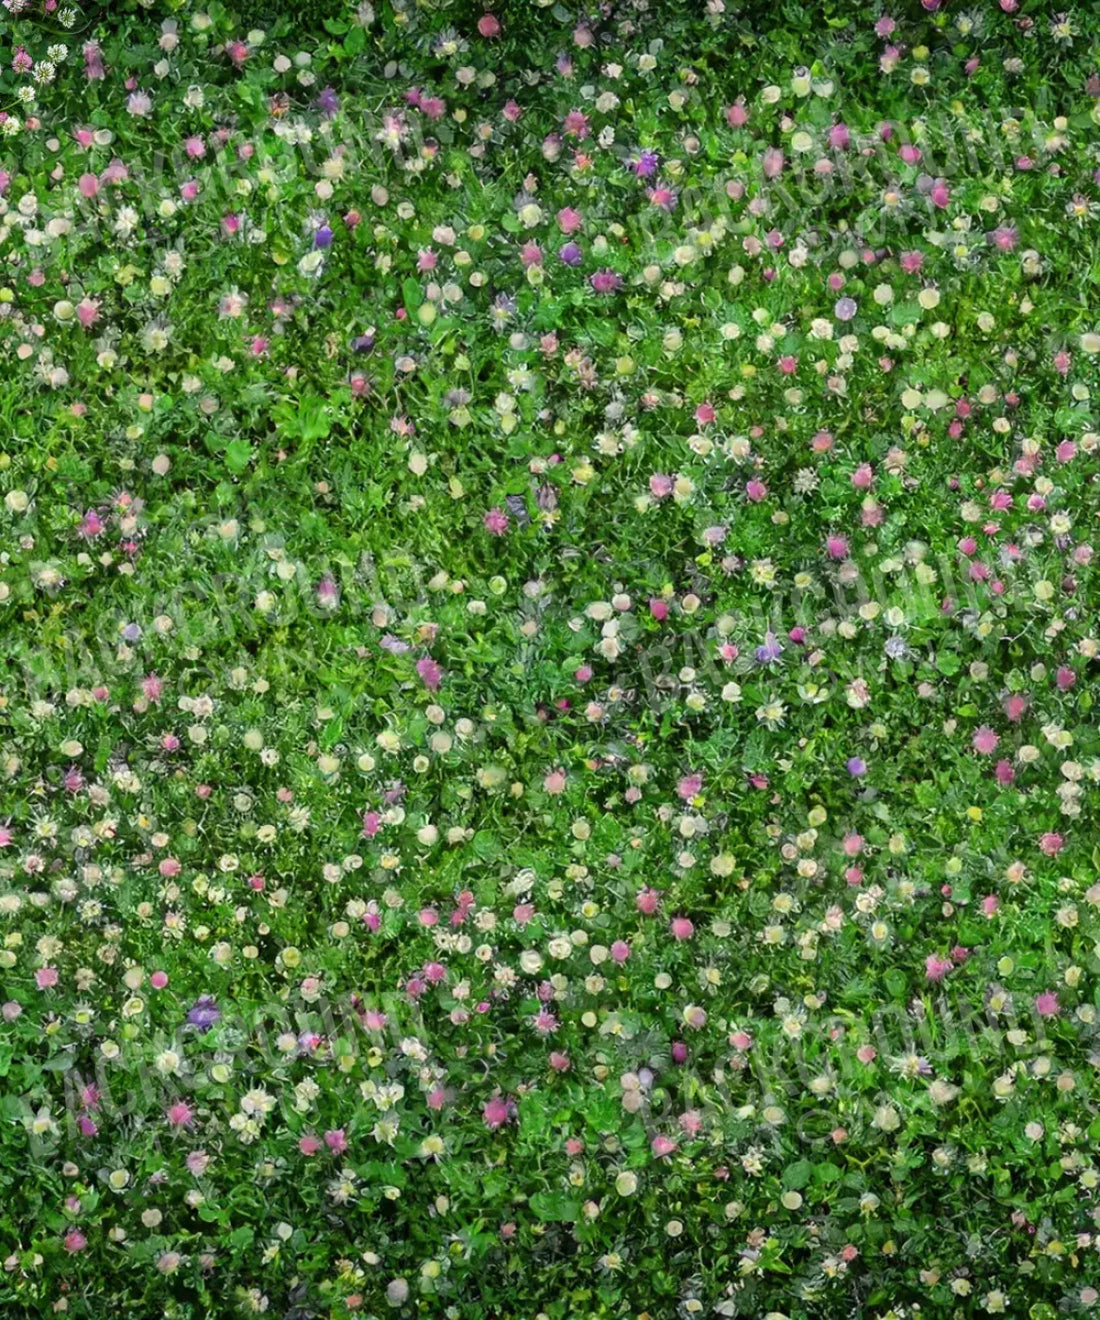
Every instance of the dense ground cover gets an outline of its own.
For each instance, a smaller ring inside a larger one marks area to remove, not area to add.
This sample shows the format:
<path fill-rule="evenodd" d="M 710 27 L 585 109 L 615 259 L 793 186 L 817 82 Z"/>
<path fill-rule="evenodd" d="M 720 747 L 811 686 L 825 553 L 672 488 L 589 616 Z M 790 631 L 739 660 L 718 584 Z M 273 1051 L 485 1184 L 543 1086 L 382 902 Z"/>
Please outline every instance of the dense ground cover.
<path fill-rule="evenodd" d="M 1100 20 L 1096 6 L 785 3 L 446 4 L 89 6 L 4 2 L 0 104 L 0 1305 L 3 1315 L 551 1317 L 1086 1316 L 1100 1290 L 1100 892 L 1096 565 L 1100 216 Z"/>

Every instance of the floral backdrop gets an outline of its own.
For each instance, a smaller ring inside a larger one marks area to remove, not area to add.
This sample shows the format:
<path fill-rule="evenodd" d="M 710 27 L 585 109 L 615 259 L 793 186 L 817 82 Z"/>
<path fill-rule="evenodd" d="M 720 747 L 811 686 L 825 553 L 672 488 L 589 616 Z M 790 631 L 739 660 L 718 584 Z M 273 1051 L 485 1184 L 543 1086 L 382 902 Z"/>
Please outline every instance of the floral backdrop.
<path fill-rule="evenodd" d="M 0 38 L 0 1298 L 3 1316 L 514 1318 L 1085 1317 L 1100 1300 L 1100 732 L 1096 720 L 1100 312 L 1100 7 L 1019 1 L 753 1 L 380 0 L 374 4 L 4 1 Z"/>

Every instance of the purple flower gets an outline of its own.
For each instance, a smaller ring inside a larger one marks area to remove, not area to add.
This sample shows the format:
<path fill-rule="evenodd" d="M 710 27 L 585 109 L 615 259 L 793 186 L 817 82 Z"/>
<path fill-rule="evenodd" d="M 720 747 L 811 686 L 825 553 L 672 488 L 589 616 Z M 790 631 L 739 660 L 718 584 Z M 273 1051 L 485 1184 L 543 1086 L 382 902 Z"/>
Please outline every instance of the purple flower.
<path fill-rule="evenodd" d="M 572 241 L 565 244 L 558 252 L 559 259 L 566 265 L 570 267 L 577 267 L 582 263 L 583 257 L 583 252 L 579 245 Z"/>
<path fill-rule="evenodd" d="M 392 654 L 402 654 L 411 649 L 408 643 L 397 637 L 391 634 L 386 634 L 380 639 L 379 644 L 381 648 Z"/>
<path fill-rule="evenodd" d="M 628 166 L 637 178 L 648 178 L 653 176 L 658 168 L 659 156 L 654 150 L 642 150 L 631 159 Z"/>
<path fill-rule="evenodd" d="M 327 118 L 333 117 L 339 111 L 339 99 L 335 91 L 331 86 L 326 86 L 318 96 L 316 104 L 321 113 Z"/>
<path fill-rule="evenodd" d="M 128 623 L 121 629 L 121 636 L 124 641 L 131 643 L 139 641 L 143 634 L 140 625 L 136 623 Z"/>
<path fill-rule="evenodd" d="M 606 269 L 595 272 L 590 278 L 590 285 L 597 294 L 610 294 L 621 288 L 622 284 L 621 277 L 613 271 Z"/>
<path fill-rule="evenodd" d="M 867 766 L 864 760 L 859 757 L 852 757 L 846 762 L 846 767 L 850 775 L 857 779 L 867 773 Z"/>
<path fill-rule="evenodd" d="M 846 322 L 851 320 L 856 315 L 858 308 L 856 301 L 849 297 L 842 297 L 836 303 L 834 309 L 834 314 L 839 321 Z"/>
<path fill-rule="evenodd" d="M 351 347 L 355 352 L 362 353 L 368 353 L 372 351 L 375 345 L 375 338 L 373 334 L 368 333 L 355 337 L 351 342 Z"/>
<path fill-rule="evenodd" d="M 213 997 L 208 995 L 204 995 L 199 998 L 188 1012 L 186 1020 L 188 1024 L 203 1032 L 207 1031 L 220 1021 L 222 1014 Z"/>
<path fill-rule="evenodd" d="M 764 664 L 772 663 L 778 660 L 784 649 L 771 631 L 766 634 L 764 644 L 756 649 L 756 658 L 759 663 Z"/>
<path fill-rule="evenodd" d="M 329 248 L 332 244 L 334 235 L 332 230 L 327 224 L 323 224 L 316 232 L 314 238 L 314 247 L 320 249 Z"/>
<path fill-rule="evenodd" d="M 429 691 L 434 692 L 438 690 L 443 674 L 441 667 L 431 656 L 425 656 L 416 662 L 416 672 Z"/>

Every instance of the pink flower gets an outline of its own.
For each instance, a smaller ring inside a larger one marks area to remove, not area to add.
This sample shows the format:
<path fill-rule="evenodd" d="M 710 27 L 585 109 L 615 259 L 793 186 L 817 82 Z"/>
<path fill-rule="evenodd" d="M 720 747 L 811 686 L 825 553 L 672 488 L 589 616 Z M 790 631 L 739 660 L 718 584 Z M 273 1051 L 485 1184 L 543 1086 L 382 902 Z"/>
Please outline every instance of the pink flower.
<path fill-rule="evenodd" d="M 943 958 L 938 955 L 932 954 L 925 959 L 925 968 L 927 979 L 935 983 L 941 982 L 954 965 L 950 959 Z"/>
<path fill-rule="evenodd" d="M 667 497 L 673 491 L 673 481 L 671 477 L 663 473 L 654 473 L 649 480 L 649 486 L 651 494 L 658 499 Z"/>
<path fill-rule="evenodd" d="M 571 235 L 583 228 L 583 221 L 581 213 L 570 207 L 564 207 L 557 212 L 557 220 L 559 227 L 564 234 Z"/>
<path fill-rule="evenodd" d="M 1060 1007 L 1057 994 L 1051 990 L 1040 994 L 1036 997 L 1035 1004 L 1036 1010 L 1041 1017 L 1053 1017 L 1059 1013 Z"/>
<path fill-rule="evenodd" d="M 631 952 L 630 946 L 625 941 L 617 940 L 612 945 L 610 950 L 613 961 L 618 965 L 622 965 L 629 959 Z"/>
<path fill-rule="evenodd" d="M 579 111 L 573 110 L 566 115 L 563 122 L 563 131 L 568 136 L 583 140 L 589 135 L 589 123 L 586 115 Z"/>
<path fill-rule="evenodd" d="M 679 941 L 686 941 L 691 939 L 694 934 L 694 926 L 690 919 L 685 917 L 674 917 L 670 924 L 670 930 L 673 938 Z"/>
<path fill-rule="evenodd" d="M 563 792 L 566 784 L 566 775 L 564 771 L 560 769 L 556 769 L 547 774 L 544 779 L 543 785 L 546 792 L 552 795 L 558 795 Z"/>
<path fill-rule="evenodd" d="M 479 34 L 484 38 L 489 39 L 497 37 L 501 31 L 501 25 L 498 19 L 490 13 L 486 13 L 478 20 L 477 27 Z"/>
<path fill-rule="evenodd" d="M 622 285 L 621 277 L 615 272 L 607 269 L 595 272 L 590 278 L 590 285 L 597 294 L 609 294 L 618 290 Z"/>
<path fill-rule="evenodd" d="M 87 1238 L 81 1231 L 74 1229 L 64 1236 L 63 1243 L 64 1249 L 71 1254 L 74 1254 L 84 1250 L 87 1246 Z"/>
<path fill-rule="evenodd" d="M 835 535 L 827 538 L 826 545 L 826 549 L 830 559 L 839 560 L 846 558 L 849 553 L 849 544 L 846 537 Z"/>
<path fill-rule="evenodd" d="M 484 1122 L 489 1129 L 495 1131 L 508 1122 L 514 1113 L 514 1105 L 504 1097 L 498 1096 L 492 1098 L 483 1105 L 482 1113 Z"/>
<path fill-rule="evenodd" d="M 37 987 L 41 990 L 54 987 L 58 984 L 59 978 L 58 969 L 48 966 L 40 969 L 36 972 L 35 977 Z"/>
<path fill-rule="evenodd" d="M 702 787 L 702 776 L 698 774 L 690 774 L 683 777 L 679 782 L 677 788 L 678 796 L 687 801 L 698 795 Z"/>
<path fill-rule="evenodd" d="M 737 129 L 742 127 L 748 122 L 749 114 L 744 105 L 740 103 L 736 103 L 727 107 L 725 116 L 727 124 L 732 128 Z"/>
<path fill-rule="evenodd" d="M 382 825 L 381 816 L 376 811 L 368 811 L 364 814 L 363 821 L 363 836 L 367 838 L 373 838 L 379 831 Z"/>
<path fill-rule="evenodd" d="M 97 43 L 93 41 L 85 44 L 83 48 L 84 70 L 85 76 L 88 81 L 103 80 L 106 76 L 101 49 Z"/>
<path fill-rule="evenodd" d="M 984 915 L 988 918 L 992 918 L 998 911 L 1000 907 L 1000 899 L 995 895 L 987 895 L 982 900 L 981 905 L 981 909 Z"/>
<path fill-rule="evenodd" d="M 307 1134 L 299 1139 L 298 1146 L 301 1153 L 307 1157 L 311 1157 L 319 1152 L 322 1148 L 323 1143 L 316 1136 Z"/>
<path fill-rule="evenodd" d="M 1042 835 L 1039 842 L 1040 850 L 1049 857 L 1057 856 L 1063 849 L 1065 841 L 1062 835 L 1056 832 L 1049 832 Z"/>
<path fill-rule="evenodd" d="M 974 733 L 972 739 L 972 745 L 975 750 L 984 755 L 988 755 L 995 751 L 1000 741 L 999 737 L 993 729 L 983 724 Z"/>
<path fill-rule="evenodd" d="M 835 150 L 845 150 L 851 145 L 850 131 L 845 123 L 841 122 L 834 125 L 829 132 L 828 139 L 830 147 Z"/>
<path fill-rule="evenodd" d="M 193 1176 L 200 1177 L 207 1169 L 211 1162 L 211 1158 L 204 1150 L 197 1150 L 189 1153 L 186 1159 L 186 1166 Z"/>
<path fill-rule="evenodd" d="M 440 685 L 443 674 L 442 668 L 431 656 L 425 656 L 416 662 L 416 671 L 426 688 L 431 692 L 437 691 Z"/>
<path fill-rule="evenodd" d="M 344 1154 L 348 1149 L 348 1142 L 343 1128 L 326 1131 L 324 1138 L 325 1144 L 336 1154 Z"/>
<path fill-rule="evenodd" d="M 1010 695 L 1004 700 L 1003 709 L 1007 718 L 1012 722 L 1017 723 L 1022 719 L 1028 704 L 1026 697 L 1019 695 Z"/>
<path fill-rule="evenodd" d="M 510 525 L 510 521 L 506 513 L 497 506 L 487 511 L 483 518 L 483 525 L 492 535 L 501 536 L 506 533 Z"/>
<path fill-rule="evenodd" d="M 637 910 L 643 915 L 652 916 L 658 911 L 660 896 L 658 891 L 647 887 L 639 892 L 635 901 Z"/>
<path fill-rule="evenodd" d="M 1077 676 L 1073 670 L 1067 666 L 1060 666 L 1057 671 L 1056 676 L 1056 684 L 1059 690 L 1063 692 L 1067 691 L 1074 686 L 1077 680 Z"/>
<path fill-rule="evenodd" d="M 756 503 L 761 502 L 768 496 L 768 488 L 764 483 L 755 478 L 749 480 L 746 485 L 746 496 L 750 501 Z"/>
<path fill-rule="evenodd" d="M 185 1101 L 177 1101 L 166 1110 L 166 1118 L 172 1127 L 183 1127 L 190 1126 L 194 1117 L 194 1111 Z"/>
<path fill-rule="evenodd" d="M 652 1152 L 656 1158 L 666 1158 L 674 1153 L 678 1148 L 677 1144 L 672 1138 L 658 1133 L 652 1140 L 651 1145 Z"/>

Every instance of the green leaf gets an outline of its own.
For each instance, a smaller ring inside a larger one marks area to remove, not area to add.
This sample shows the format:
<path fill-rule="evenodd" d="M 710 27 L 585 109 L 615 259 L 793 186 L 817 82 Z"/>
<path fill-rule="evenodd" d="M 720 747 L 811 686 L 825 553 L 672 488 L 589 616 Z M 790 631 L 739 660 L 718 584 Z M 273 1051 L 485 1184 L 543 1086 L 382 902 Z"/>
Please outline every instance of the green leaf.
<path fill-rule="evenodd" d="M 564 1193 L 539 1192 L 531 1196 L 529 1204 L 532 1211 L 542 1222 L 575 1222 L 580 1216 L 581 1211 L 580 1202 Z"/>
<path fill-rule="evenodd" d="M 414 315 L 423 300 L 423 296 L 419 282 L 410 276 L 403 281 L 402 288 L 404 306 L 410 316 Z"/>
<path fill-rule="evenodd" d="M 224 457 L 226 465 L 234 475 L 239 475 L 245 471 L 251 460 L 253 452 L 252 447 L 248 441 L 242 438 L 236 438 L 227 445 Z"/>
<path fill-rule="evenodd" d="M 813 1171 L 813 1166 L 809 1160 L 802 1159 L 788 1166 L 783 1172 L 782 1181 L 784 1187 L 791 1190 L 800 1190 L 809 1184 Z"/>

